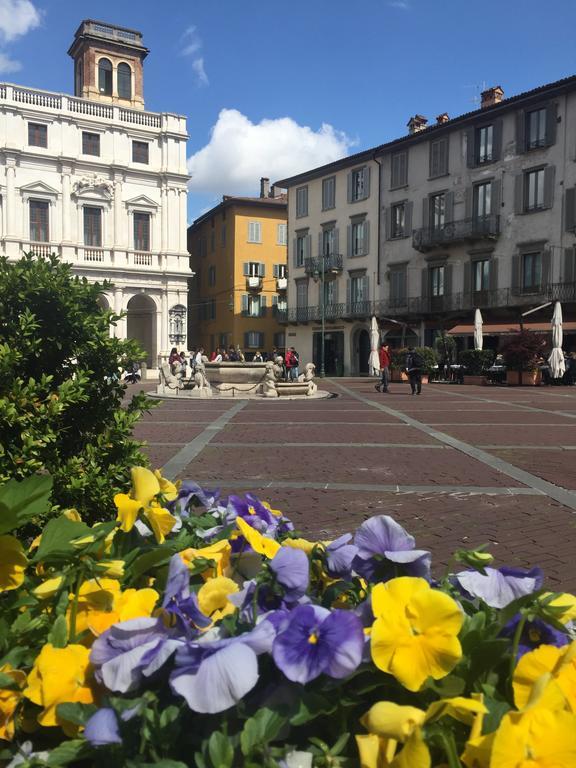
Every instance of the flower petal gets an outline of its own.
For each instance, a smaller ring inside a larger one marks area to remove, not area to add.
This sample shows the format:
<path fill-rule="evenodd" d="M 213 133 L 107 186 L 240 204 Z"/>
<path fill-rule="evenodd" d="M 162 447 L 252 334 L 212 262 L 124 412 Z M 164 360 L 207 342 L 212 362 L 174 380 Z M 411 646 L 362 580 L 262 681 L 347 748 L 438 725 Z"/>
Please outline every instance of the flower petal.
<path fill-rule="evenodd" d="M 133 500 L 126 494 L 119 493 L 114 496 L 114 502 L 118 510 L 117 517 L 117 521 L 121 523 L 120 529 L 125 532 L 130 532 L 134 526 L 135 522 L 142 507 L 141 502 Z"/>
<path fill-rule="evenodd" d="M 158 479 L 152 471 L 143 467 L 134 467 L 131 469 L 132 489 L 132 494 L 134 498 L 140 502 L 142 506 L 147 506 L 152 500 L 161 490 L 160 484 Z"/>
<path fill-rule="evenodd" d="M 111 708 L 106 707 L 98 710 L 95 714 L 90 717 L 85 726 L 84 735 L 87 740 L 94 746 L 102 746 L 112 744 L 122 744 L 122 739 L 120 735 L 118 722 L 115 711 Z"/>

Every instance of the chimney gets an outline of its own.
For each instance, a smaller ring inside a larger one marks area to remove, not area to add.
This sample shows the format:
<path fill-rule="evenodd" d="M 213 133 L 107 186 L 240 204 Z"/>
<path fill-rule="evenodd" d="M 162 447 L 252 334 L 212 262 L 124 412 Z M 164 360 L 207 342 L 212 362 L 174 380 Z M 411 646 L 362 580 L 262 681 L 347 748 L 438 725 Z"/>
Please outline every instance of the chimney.
<path fill-rule="evenodd" d="M 410 134 L 414 134 L 424 129 L 427 125 L 427 118 L 421 115 L 416 115 L 411 117 L 407 124 Z"/>
<path fill-rule="evenodd" d="M 436 117 L 437 124 L 442 124 L 448 122 L 450 118 L 448 113 L 445 112 L 439 115 Z"/>
<path fill-rule="evenodd" d="M 501 86 L 497 86 L 486 90 L 481 93 L 481 108 L 489 107 L 499 103 L 503 100 L 504 96 L 504 92 Z"/>
<path fill-rule="evenodd" d="M 269 193 L 270 182 L 269 178 L 265 177 L 261 177 L 260 182 L 260 198 L 265 198 L 269 197 L 270 191 Z"/>

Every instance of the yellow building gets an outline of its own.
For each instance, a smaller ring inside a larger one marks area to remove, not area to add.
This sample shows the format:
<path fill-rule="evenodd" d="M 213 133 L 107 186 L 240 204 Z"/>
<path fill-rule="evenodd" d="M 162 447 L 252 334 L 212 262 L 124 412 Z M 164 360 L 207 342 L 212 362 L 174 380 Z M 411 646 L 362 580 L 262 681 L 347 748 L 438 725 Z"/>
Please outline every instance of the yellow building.
<path fill-rule="evenodd" d="M 189 348 L 203 347 L 207 355 L 219 348 L 240 347 L 249 361 L 257 351 L 270 353 L 274 347 L 284 352 L 285 336 L 283 328 L 278 322 L 278 312 L 286 310 L 287 266 L 287 204 L 285 196 L 275 196 L 274 189 L 269 190 L 268 179 L 261 179 L 261 196 L 256 198 L 224 196 L 221 203 L 196 220 L 188 229 L 188 246 L 193 277 L 190 282 L 189 303 Z"/>

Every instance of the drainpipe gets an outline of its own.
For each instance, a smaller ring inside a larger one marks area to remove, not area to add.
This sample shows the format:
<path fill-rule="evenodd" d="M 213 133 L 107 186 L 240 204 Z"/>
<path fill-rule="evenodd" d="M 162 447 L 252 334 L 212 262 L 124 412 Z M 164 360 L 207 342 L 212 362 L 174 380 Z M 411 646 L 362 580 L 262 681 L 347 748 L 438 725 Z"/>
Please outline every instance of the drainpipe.
<path fill-rule="evenodd" d="M 382 165 L 380 161 L 376 158 L 376 153 L 374 153 L 373 158 L 378 165 L 378 204 L 377 227 L 377 284 L 380 285 L 381 281 L 381 267 L 380 263 L 381 257 L 380 224 L 381 216 L 381 187 Z"/>

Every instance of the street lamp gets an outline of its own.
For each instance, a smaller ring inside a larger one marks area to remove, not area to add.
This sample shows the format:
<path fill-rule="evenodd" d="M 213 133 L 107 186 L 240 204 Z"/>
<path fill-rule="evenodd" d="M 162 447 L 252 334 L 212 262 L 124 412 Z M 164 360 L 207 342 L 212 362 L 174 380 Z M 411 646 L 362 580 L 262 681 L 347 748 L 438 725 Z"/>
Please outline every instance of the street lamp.
<path fill-rule="evenodd" d="M 319 269 L 314 270 L 313 279 L 317 284 L 320 279 L 320 301 L 321 323 L 321 358 L 320 377 L 325 378 L 325 264 L 326 254 L 322 253 L 320 256 L 318 261 Z"/>

